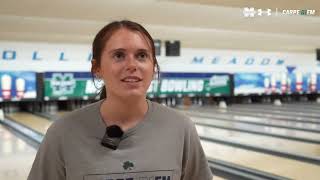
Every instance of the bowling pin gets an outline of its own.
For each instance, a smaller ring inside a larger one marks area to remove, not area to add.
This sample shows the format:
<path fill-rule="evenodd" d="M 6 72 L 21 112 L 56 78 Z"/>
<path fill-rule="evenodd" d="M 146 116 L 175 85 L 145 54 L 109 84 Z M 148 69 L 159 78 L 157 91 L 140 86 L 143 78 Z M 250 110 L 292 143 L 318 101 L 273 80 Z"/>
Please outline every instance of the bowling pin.
<path fill-rule="evenodd" d="M 0 108 L 0 122 L 2 120 L 3 122 L 4 118 L 4 113 L 3 109 Z"/>
<path fill-rule="evenodd" d="M 296 72 L 296 91 L 298 92 L 302 92 L 302 85 L 303 81 L 302 83 L 303 80 L 302 73 L 298 72 L 297 74 Z"/>
<path fill-rule="evenodd" d="M 173 98 L 172 101 L 172 106 L 176 106 L 176 98 Z"/>
<path fill-rule="evenodd" d="M 282 93 L 286 93 L 287 91 L 287 77 L 286 73 L 282 73 L 281 76 L 281 91 Z"/>
<path fill-rule="evenodd" d="M 287 92 L 290 93 L 291 93 L 291 82 L 292 84 L 291 79 L 289 76 L 287 79 Z"/>
<path fill-rule="evenodd" d="M 273 74 L 271 76 L 271 89 L 272 93 L 276 93 L 276 76 L 277 75 Z"/>
<path fill-rule="evenodd" d="M 274 105 L 277 106 L 281 106 L 282 104 L 280 99 L 275 99 L 274 101 Z"/>
<path fill-rule="evenodd" d="M 312 73 L 310 79 L 310 91 L 312 92 L 316 92 L 317 80 L 317 74 L 316 73 Z"/>
<path fill-rule="evenodd" d="M 166 100 L 168 106 L 169 106 L 173 105 L 171 103 L 171 97 L 167 98 L 167 102 Z"/>
<path fill-rule="evenodd" d="M 1 82 L 2 86 L 1 88 L 3 99 L 11 99 L 11 93 L 12 77 L 10 75 L 4 74 L 1 78 Z"/>
<path fill-rule="evenodd" d="M 227 105 L 225 101 L 224 100 L 220 100 L 222 101 L 219 101 L 219 103 L 218 107 L 221 109 L 226 109 L 227 107 Z"/>
<path fill-rule="evenodd" d="M 199 98 L 198 103 L 199 106 L 203 106 L 203 102 L 202 98 Z"/>
<path fill-rule="evenodd" d="M 165 106 L 166 106 L 166 99 L 164 98 L 162 99 L 161 100 L 161 104 Z"/>
<path fill-rule="evenodd" d="M 270 93 L 270 87 L 269 89 L 270 85 L 270 81 L 268 77 L 265 77 L 264 82 L 265 93 L 268 94 Z"/>
<path fill-rule="evenodd" d="M 25 80 L 21 78 L 17 78 L 19 79 L 16 79 L 16 86 L 17 98 L 22 99 L 24 95 L 25 91 Z"/>

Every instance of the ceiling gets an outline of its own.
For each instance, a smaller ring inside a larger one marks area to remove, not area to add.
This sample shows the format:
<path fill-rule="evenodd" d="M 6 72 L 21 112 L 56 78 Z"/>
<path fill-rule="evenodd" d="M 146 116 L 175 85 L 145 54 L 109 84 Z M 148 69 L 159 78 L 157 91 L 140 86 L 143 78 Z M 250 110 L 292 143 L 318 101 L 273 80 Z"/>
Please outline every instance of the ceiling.
<path fill-rule="evenodd" d="M 279 0 L 275 1 L 257 0 L 161 0 L 163 1 L 178 2 L 196 4 L 209 5 L 214 6 L 219 5 L 217 6 L 233 7 L 237 8 L 250 7 L 262 8 L 266 8 L 277 9 L 275 8 L 284 9 L 320 9 L 320 4 L 318 0 L 303 0 L 305 1 L 299 0 Z"/>
<path fill-rule="evenodd" d="M 226 49 L 272 51 L 307 52 L 315 52 L 315 48 L 320 48 L 320 2 L 316 0 L 305 1 L 291 0 L 268 1 L 260 0 L 251 1 L 237 0 L 132 0 L 67 0 L 1 0 L 0 15 L 0 40 L 19 41 L 40 41 L 56 43 L 81 43 L 90 44 L 98 30 L 112 20 L 127 19 L 136 21 L 144 25 L 150 32 L 154 38 L 165 40 L 181 40 L 182 47 L 191 48 Z M 265 9 L 271 8 L 274 13 L 270 16 L 258 16 L 251 18 L 243 17 L 243 7 L 251 7 Z M 281 15 L 283 9 L 314 9 L 317 13 L 313 16 L 307 16 Z M 274 15 L 277 9 L 278 14 Z"/>

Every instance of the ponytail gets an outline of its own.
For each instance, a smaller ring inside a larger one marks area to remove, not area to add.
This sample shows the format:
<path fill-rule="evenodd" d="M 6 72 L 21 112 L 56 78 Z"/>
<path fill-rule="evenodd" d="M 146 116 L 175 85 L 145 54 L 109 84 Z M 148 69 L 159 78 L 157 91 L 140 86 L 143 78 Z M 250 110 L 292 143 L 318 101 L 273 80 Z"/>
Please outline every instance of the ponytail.
<path fill-rule="evenodd" d="M 100 95 L 100 100 L 107 98 L 106 97 L 106 87 L 104 86 L 103 85 L 102 89 L 99 94 L 100 94 L 99 97 Z"/>

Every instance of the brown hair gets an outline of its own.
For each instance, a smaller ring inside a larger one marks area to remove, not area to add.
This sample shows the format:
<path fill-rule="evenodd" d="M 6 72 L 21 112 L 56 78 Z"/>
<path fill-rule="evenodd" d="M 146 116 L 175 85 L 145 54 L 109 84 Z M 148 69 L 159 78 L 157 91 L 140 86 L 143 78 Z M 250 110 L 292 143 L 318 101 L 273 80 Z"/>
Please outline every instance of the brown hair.
<path fill-rule="evenodd" d="M 132 31 L 136 31 L 139 32 L 146 37 L 150 44 L 152 52 L 152 57 L 157 73 L 157 77 L 159 80 L 160 76 L 160 68 L 156 58 L 154 42 L 151 36 L 145 28 L 141 25 L 135 22 L 134 22 L 127 20 L 123 20 L 121 21 L 115 21 L 108 24 L 101 29 L 97 34 L 94 39 L 92 46 L 92 57 L 96 62 L 95 66 L 100 66 L 101 62 L 101 58 L 102 52 L 108 40 L 109 40 L 113 33 L 122 28 L 125 28 Z M 106 98 L 106 88 L 107 87 L 103 86 L 99 93 L 100 95 L 100 99 L 102 99 Z M 94 72 L 95 68 L 92 63 L 91 72 L 93 80 L 94 82 Z"/>

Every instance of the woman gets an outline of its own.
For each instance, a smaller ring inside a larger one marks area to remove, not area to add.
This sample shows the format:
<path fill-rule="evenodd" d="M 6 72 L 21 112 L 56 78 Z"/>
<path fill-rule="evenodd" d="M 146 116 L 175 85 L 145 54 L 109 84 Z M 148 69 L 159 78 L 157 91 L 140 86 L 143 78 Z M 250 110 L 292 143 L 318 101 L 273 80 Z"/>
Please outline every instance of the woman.
<path fill-rule="evenodd" d="M 102 100 L 68 114 L 60 120 L 54 122 L 48 131 L 40 147 L 28 178 L 28 180 L 110 180 L 206 180 L 212 179 L 212 175 L 202 148 L 194 125 L 189 118 L 174 110 L 150 101 L 146 99 L 146 93 L 155 73 L 159 72 L 159 67 L 155 55 L 155 50 L 152 38 L 142 26 L 134 22 L 128 21 L 117 21 L 106 25 L 96 36 L 93 43 L 93 49 L 92 71 L 95 76 L 103 80 L 105 84 L 102 94 Z"/>

